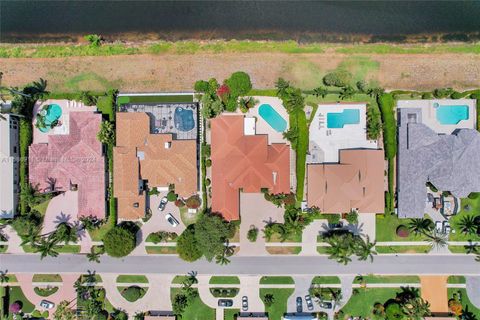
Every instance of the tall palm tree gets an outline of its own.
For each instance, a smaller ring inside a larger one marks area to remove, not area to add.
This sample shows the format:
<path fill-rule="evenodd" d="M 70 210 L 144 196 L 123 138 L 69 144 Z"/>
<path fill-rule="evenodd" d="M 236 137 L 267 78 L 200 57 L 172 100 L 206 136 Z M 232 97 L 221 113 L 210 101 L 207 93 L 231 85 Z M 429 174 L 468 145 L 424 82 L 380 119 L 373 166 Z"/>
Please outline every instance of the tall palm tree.
<path fill-rule="evenodd" d="M 477 226 L 475 222 L 475 218 L 471 215 L 464 215 L 458 224 L 458 228 L 459 227 L 461 232 L 465 234 L 473 235 L 476 234 L 477 230 Z"/>
<path fill-rule="evenodd" d="M 290 83 L 284 79 L 282 78 L 280 78 L 276 81 L 275 86 L 277 90 L 277 96 L 281 97 L 285 95 L 287 88 L 291 87 L 290 86 Z"/>
<path fill-rule="evenodd" d="M 356 91 L 353 87 L 349 86 L 345 86 L 347 87 L 343 87 L 339 95 L 340 99 L 342 100 L 351 98 L 356 92 Z"/>
<path fill-rule="evenodd" d="M 368 95 L 372 97 L 376 97 L 384 93 L 385 91 L 386 90 L 380 87 L 376 87 L 374 88 L 370 88 L 368 91 Z"/>
<path fill-rule="evenodd" d="M 228 239 L 225 241 L 224 254 L 227 258 L 228 257 L 232 256 L 236 247 L 234 245 L 230 245 L 230 243 Z"/>
<path fill-rule="evenodd" d="M 198 273 L 196 271 L 192 271 L 190 272 L 189 272 L 187 277 L 185 281 L 183 282 L 186 282 L 191 286 L 198 283 L 198 281 L 197 277 L 196 277 Z"/>
<path fill-rule="evenodd" d="M 422 319 L 427 316 L 431 314 L 430 308 L 430 304 L 426 301 L 419 297 L 418 297 L 407 300 L 404 304 L 403 303 L 402 310 L 403 312 L 412 319 Z"/>
<path fill-rule="evenodd" d="M 427 234 L 428 239 L 427 240 L 432 248 L 437 250 L 446 247 L 448 244 L 448 235 L 438 232 L 434 229 L 432 233 L 431 234 Z"/>
<path fill-rule="evenodd" d="M 2 271 L 1 269 L 0 272 L 0 283 L 4 283 L 9 281 L 8 270 Z"/>
<path fill-rule="evenodd" d="M 93 245 L 90 250 L 90 254 L 89 252 L 86 256 L 88 260 L 88 261 L 93 262 L 100 263 L 100 257 L 101 253 L 96 251 L 95 247 Z"/>
<path fill-rule="evenodd" d="M 231 261 L 227 258 L 225 254 L 220 254 L 215 257 L 216 261 L 217 264 L 224 265 L 229 264 Z"/>
<path fill-rule="evenodd" d="M 56 230 L 52 232 L 49 236 L 49 238 L 54 240 L 57 242 L 63 242 L 67 244 L 71 242 L 76 242 L 78 238 L 77 233 L 77 229 L 69 223 L 67 222 L 62 222 L 57 225 L 57 226 Z"/>
<path fill-rule="evenodd" d="M 469 240 L 467 245 L 464 246 L 465 249 L 467 254 L 475 254 L 480 253 L 479 250 L 479 245 L 476 243 L 474 243 L 470 240 Z"/>
<path fill-rule="evenodd" d="M 370 241 L 368 234 L 365 241 L 361 240 L 360 238 L 359 243 L 356 251 L 356 255 L 357 255 L 359 260 L 364 261 L 370 258 L 370 261 L 373 262 L 373 256 L 378 254 L 377 253 L 374 249 L 376 242 L 377 241 L 371 242 Z"/>
<path fill-rule="evenodd" d="M 432 222 L 430 219 L 422 218 L 412 218 L 408 224 L 408 226 L 409 230 L 415 234 L 422 234 L 426 236 L 427 232 L 431 231 L 433 227 Z"/>
<path fill-rule="evenodd" d="M 35 245 L 35 251 L 40 253 L 41 260 L 42 259 L 46 257 L 46 256 L 57 257 L 59 253 L 58 252 L 59 246 L 58 246 L 56 241 L 51 239 L 46 239 L 45 237 L 41 237 L 39 242 Z"/>
<path fill-rule="evenodd" d="M 41 238 L 40 233 L 40 228 L 36 227 L 29 227 L 29 230 L 27 234 L 22 236 L 22 239 L 21 246 L 29 244 L 30 245 L 33 247 L 39 240 Z"/>
<path fill-rule="evenodd" d="M 313 94 L 317 97 L 321 97 L 324 98 L 328 93 L 328 89 L 322 86 L 318 87 L 313 90 Z"/>

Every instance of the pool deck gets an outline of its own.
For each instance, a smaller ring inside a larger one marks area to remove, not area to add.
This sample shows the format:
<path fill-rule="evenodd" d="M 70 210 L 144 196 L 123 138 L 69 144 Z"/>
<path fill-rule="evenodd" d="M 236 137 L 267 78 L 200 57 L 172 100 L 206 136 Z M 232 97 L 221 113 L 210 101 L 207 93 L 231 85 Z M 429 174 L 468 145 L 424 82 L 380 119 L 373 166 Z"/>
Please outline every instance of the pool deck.
<path fill-rule="evenodd" d="M 368 140 L 366 134 L 366 103 L 334 103 L 332 104 L 320 104 L 310 125 L 309 134 L 310 132 L 309 153 L 307 156 L 307 163 L 337 163 L 339 160 L 339 150 L 348 149 L 377 149 L 378 145 L 377 141 Z M 346 109 L 359 109 L 360 113 L 360 119 L 359 124 L 347 124 L 342 128 L 327 128 L 327 114 L 343 112 Z"/>
<path fill-rule="evenodd" d="M 475 100 L 471 99 L 437 99 L 433 100 L 399 100 L 397 103 L 397 108 L 419 108 L 421 112 L 422 123 L 426 125 L 439 134 L 450 134 L 457 129 L 472 129 L 476 128 L 476 109 Z M 442 106 L 468 105 L 468 119 L 460 121 L 459 123 L 451 125 L 446 124 L 442 124 L 437 120 L 436 113 L 435 102 Z"/>
<path fill-rule="evenodd" d="M 45 101 L 41 102 L 35 104 L 33 112 L 34 116 L 34 120 L 33 123 L 34 127 L 33 134 L 33 143 L 48 143 L 48 137 L 51 135 L 65 135 L 69 134 L 70 112 L 76 112 L 81 111 L 88 112 L 92 112 L 96 111 L 96 107 L 92 106 L 86 106 L 81 102 L 66 100 L 58 100 L 50 99 Z M 59 121 L 63 124 L 50 130 L 46 133 L 41 132 L 38 128 L 35 127 L 37 113 L 46 105 L 50 105 L 51 104 L 55 104 L 59 105 L 62 110 L 62 114 Z"/>
<path fill-rule="evenodd" d="M 268 135 L 268 140 L 269 144 L 276 143 L 285 143 L 290 144 L 290 142 L 283 138 L 283 132 L 278 132 L 274 129 L 258 114 L 259 106 L 263 104 L 267 104 L 271 105 L 274 110 L 288 123 L 286 127 L 288 131 L 289 125 L 289 118 L 288 114 L 283 106 L 282 101 L 278 98 L 274 97 L 262 96 L 253 96 L 259 103 L 255 107 L 250 109 L 247 113 L 242 113 L 239 109 L 235 114 L 241 114 L 247 117 L 254 117 L 257 119 L 256 124 L 256 134 L 259 135 L 264 134 Z"/>

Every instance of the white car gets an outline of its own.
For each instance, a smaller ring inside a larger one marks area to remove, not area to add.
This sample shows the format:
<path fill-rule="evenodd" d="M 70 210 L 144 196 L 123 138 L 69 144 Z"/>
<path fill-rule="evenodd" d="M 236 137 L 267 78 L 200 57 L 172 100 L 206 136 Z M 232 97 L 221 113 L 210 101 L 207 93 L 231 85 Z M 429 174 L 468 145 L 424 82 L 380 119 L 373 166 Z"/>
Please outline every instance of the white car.
<path fill-rule="evenodd" d="M 40 302 L 40 306 L 46 309 L 50 309 L 54 308 L 55 304 L 54 303 L 47 300 L 43 300 Z"/>
<path fill-rule="evenodd" d="M 165 215 L 165 218 L 169 224 L 173 227 L 175 227 L 179 225 L 179 223 L 177 219 L 170 213 L 169 213 Z"/>
<path fill-rule="evenodd" d="M 168 201 L 167 197 L 163 197 L 160 202 L 158 208 L 160 211 L 164 211 L 167 203 L 168 203 Z"/>
<path fill-rule="evenodd" d="M 442 222 L 440 221 L 436 221 L 435 224 L 435 228 L 437 232 L 441 233 L 443 229 Z"/>

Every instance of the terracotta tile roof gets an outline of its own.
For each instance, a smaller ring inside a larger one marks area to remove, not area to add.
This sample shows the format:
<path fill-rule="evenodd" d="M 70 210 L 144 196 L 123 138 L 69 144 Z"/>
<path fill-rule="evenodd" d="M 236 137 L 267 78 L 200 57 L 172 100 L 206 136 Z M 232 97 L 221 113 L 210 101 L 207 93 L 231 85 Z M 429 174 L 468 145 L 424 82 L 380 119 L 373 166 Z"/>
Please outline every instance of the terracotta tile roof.
<path fill-rule="evenodd" d="M 195 140 L 174 140 L 171 134 L 150 134 L 150 117 L 145 113 L 135 112 L 117 113 L 116 129 L 117 135 L 116 139 L 117 145 L 114 149 L 114 195 L 118 201 L 119 218 L 128 220 L 142 218 L 145 214 L 145 194 L 139 191 L 140 180 L 148 180 L 148 185 L 152 187 L 167 186 L 174 183 L 176 193 L 185 198 L 197 192 L 197 145 Z"/>
<path fill-rule="evenodd" d="M 69 135 L 49 135 L 47 144 L 32 144 L 29 148 L 29 180 L 32 185 L 38 185 L 41 191 L 49 187 L 48 178 L 56 179 L 55 187 L 60 191 L 70 190 L 70 184 L 78 184 L 78 216 L 85 216 L 93 215 L 101 218 L 105 218 L 105 162 L 102 151 L 102 146 L 96 136 L 100 128 L 101 115 L 90 112 L 70 112 Z"/>
<path fill-rule="evenodd" d="M 384 155 L 383 150 L 340 150 L 340 164 L 309 164 L 307 167 L 307 202 L 309 207 L 317 206 L 321 212 L 330 213 L 345 213 L 355 208 L 361 213 L 378 213 L 384 211 Z"/>
<path fill-rule="evenodd" d="M 271 193 L 290 193 L 290 147 L 286 144 L 276 144 L 268 145 L 268 139 L 266 135 L 244 135 L 244 116 L 223 115 L 211 120 L 211 149 L 212 171 L 212 211 L 221 213 L 226 220 L 239 220 L 239 190 L 249 193 L 255 193 L 260 192 L 262 188 L 268 188 Z"/>

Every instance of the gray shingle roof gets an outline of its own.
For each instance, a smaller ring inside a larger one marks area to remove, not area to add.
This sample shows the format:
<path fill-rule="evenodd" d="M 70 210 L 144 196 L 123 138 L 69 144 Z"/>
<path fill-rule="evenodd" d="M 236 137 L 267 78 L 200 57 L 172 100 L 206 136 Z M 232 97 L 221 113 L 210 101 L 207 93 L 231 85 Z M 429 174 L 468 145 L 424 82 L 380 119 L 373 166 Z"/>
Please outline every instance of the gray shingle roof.
<path fill-rule="evenodd" d="M 421 122 L 421 114 L 420 109 L 401 108 L 398 114 L 399 118 L 398 137 L 399 142 L 397 174 L 398 210 L 399 217 L 404 218 L 423 217 L 426 203 L 426 181 L 431 182 L 438 190 L 449 191 L 457 197 L 465 197 L 472 192 L 480 192 L 480 133 L 473 129 L 460 129 L 449 135 L 438 134 Z M 416 114 L 417 121 L 408 121 L 408 115 Z"/>

